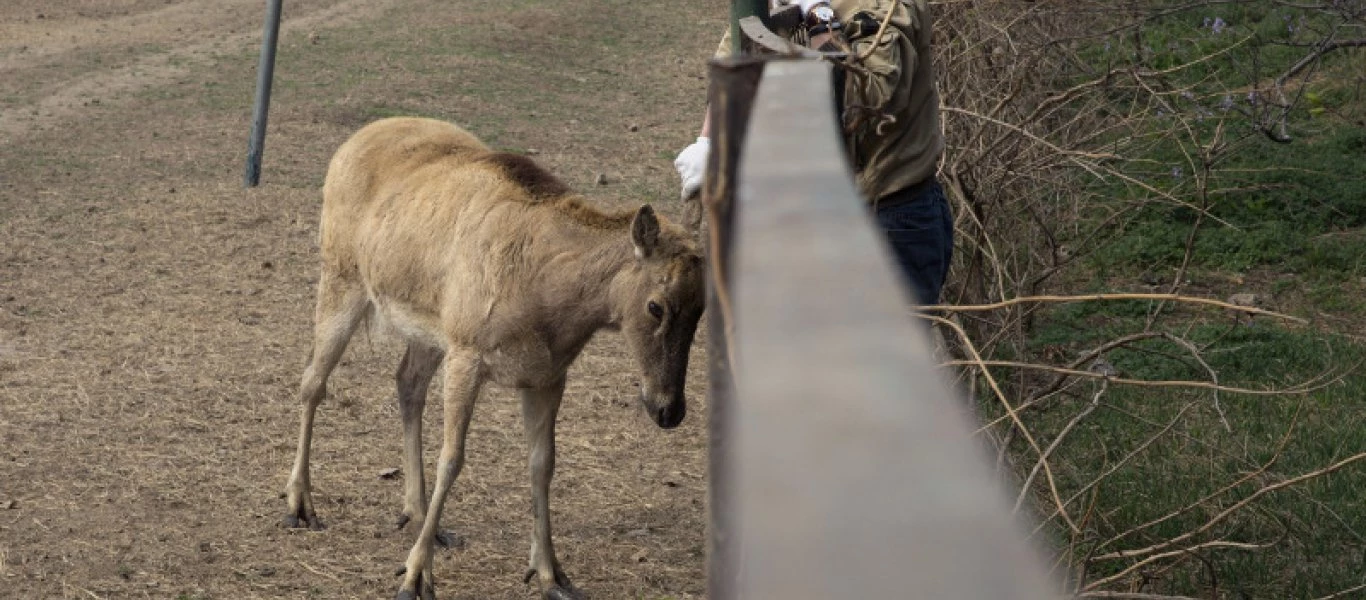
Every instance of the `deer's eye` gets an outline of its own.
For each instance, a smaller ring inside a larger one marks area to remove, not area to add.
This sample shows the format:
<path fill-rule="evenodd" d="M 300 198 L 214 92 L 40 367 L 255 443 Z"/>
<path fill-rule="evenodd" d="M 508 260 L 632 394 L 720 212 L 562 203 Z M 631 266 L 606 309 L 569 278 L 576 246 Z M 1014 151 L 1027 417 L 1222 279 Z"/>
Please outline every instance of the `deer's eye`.
<path fill-rule="evenodd" d="M 658 320 L 662 320 L 664 313 L 663 309 L 660 305 L 653 301 L 650 301 L 647 306 L 649 313 Z"/>

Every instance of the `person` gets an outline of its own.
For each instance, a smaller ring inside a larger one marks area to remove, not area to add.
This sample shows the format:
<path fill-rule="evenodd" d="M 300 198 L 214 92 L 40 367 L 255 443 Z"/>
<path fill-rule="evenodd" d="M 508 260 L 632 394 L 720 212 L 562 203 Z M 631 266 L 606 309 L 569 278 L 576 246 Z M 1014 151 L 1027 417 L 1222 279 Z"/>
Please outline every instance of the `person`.
<path fill-rule="evenodd" d="M 843 87 L 843 94 L 836 93 L 837 107 L 841 109 L 845 147 L 849 150 L 857 187 L 876 217 L 904 279 L 920 304 L 938 304 L 952 257 L 953 221 L 945 194 L 935 174 L 944 147 L 931 52 L 932 17 L 925 0 L 787 0 L 800 8 L 803 24 L 793 32 L 792 41 L 823 50 L 843 48 L 860 60 L 835 78 Z M 679 152 L 674 163 L 682 182 L 682 197 L 687 200 L 701 188 L 710 146 L 710 119 L 705 117 L 697 140 Z M 729 54 L 731 32 L 725 32 L 717 55 Z"/>

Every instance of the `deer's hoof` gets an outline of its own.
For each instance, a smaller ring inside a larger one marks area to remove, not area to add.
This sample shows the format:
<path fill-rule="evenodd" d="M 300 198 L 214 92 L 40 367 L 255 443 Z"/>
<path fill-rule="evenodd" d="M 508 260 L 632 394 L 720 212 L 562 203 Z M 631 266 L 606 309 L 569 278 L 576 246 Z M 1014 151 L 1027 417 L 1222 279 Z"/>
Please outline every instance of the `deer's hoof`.
<path fill-rule="evenodd" d="M 403 588 L 399 590 L 394 599 L 397 600 L 436 600 L 434 588 L 434 579 L 429 569 L 418 574 L 413 583 L 413 589 L 407 589 L 406 582 Z M 409 572 L 406 565 L 396 571 L 395 576 L 402 576 Z"/>
<path fill-rule="evenodd" d="M 557 585 L 544 592 L 544 600 L 583 600 L 583 595 L 573 588 L 561 587 Z"/>
<path fill-rule="evenodd" d="M 282 523 L 283 527 L 291 529 L 299 529 L 304 528 L 317 531 L 324 529 L 324 525 L 316 515 L 310 514 L 300 515 L 296 513 L 292 513 L 285 516 Z"/>
<path fill-rule="evenodd" d="M 451 550 L 460 550 L 464 548 L 466 543 L 465 537 L 445 530 L 439 530 L 434 537 L 435 543 L 444 549 Z"/>
<path fill-rule="evenodd" d="M 583 594 L 575 588 L 564 573 L 558 567 L 554 569 L 555 584 L 548 589 L 545 589 L 543 593 L 544 600 L 583 600 Z M 535 568 L 529 568 L 523 578 L 523 583 L 528 583 L 539 574 Z"/>
<path fill-rule="evenodd" d="M 411 590 L 401 590 L 395 595 L 395 600 L 420 600 L 435 600 L 434 586 L 425 581 L 420 580 L 418 585 L 421 591 L 420 594 Z"/>

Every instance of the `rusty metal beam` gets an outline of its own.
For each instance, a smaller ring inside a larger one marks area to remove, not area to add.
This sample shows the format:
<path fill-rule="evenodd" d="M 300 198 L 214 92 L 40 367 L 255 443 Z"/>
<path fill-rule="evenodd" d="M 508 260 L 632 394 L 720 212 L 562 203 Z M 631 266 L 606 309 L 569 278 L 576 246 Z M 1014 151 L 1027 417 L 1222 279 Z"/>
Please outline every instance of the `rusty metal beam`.
<path fill-rule="evenodd" d="M 723 518 L 713 532 L 713 549 L 719 542 L 726 562 L 708 585 L 712 600 L 763 598 L 905 598 L 1029 600 L 1057 597 L 1039 555 L 1027 544 L 977 439 L 966 400 L 951 393 L 934 368 L 927 334 L 911 320 L 909 293 L 896 283 L 892 262 L 855 188 L 841 148 L 831 101 L 829 64 L 811 60 L 779 60 L 765 65 L 740 159 L 727 285 L 734 319 L 733 398 L 724 408 L 726 438 L 713 455 L 712 514 Z"/>
<path fill-rule="evenodd" d="M 743 18 L 754 16 L 762 18 L 766 17 L 768 13 L 768 0 L 732 0 L 730 16 L 731 46 L 731 56 L 738 56 L 744 54 L 742 43 L 743 37 L 740 33 L 739 23 Z"/>
<path fill-rule="evenodd" d="M 738 24 L 745 39 L 763 49 L 769 52 L 784 55 L 799 55 L 803 57 L 812 58 L 821 57 L 821 52 L 793 43 L 787 38 L 777 34 L 766 27 L 758 17 L 751 16 L 740 19 Z"/>

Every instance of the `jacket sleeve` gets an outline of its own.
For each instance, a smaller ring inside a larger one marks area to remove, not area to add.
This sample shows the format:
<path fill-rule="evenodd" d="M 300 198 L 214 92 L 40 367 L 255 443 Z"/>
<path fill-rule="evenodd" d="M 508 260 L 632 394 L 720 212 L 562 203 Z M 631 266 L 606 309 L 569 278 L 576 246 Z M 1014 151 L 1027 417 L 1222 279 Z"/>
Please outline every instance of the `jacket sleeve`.
<path fill-rule="evenodd" d="M 723 35 L 712 58 L 723 58 L 729 56 L 731 53 L 731 39 L 732 33 L 729 27 L 726 27 Z"/>
<path fill-rule="evenodd" d="M 883 107 L 892 97 L 903 83 L 906 74 L 915 72 L 922 57 L 917 56 L 913 45 L 906 40 L 906 30 L 916 26 L 913 16 L 899 0 L 876 2 L 877 9 L 858 12 L 851 18 L 860 25 L 860 30 L 855 38 L 851 40 L 851 47 L 856 56 L 866 56 L 860 64 L 863 70 L 856 69 L 848 71 L 851 85 L 846 90 L 849 103 L 867 107 Z M 886 10 L 894 11 L 891 21 L 881 36 L 876 35 L 878 28 L 886 16 Z"/>

